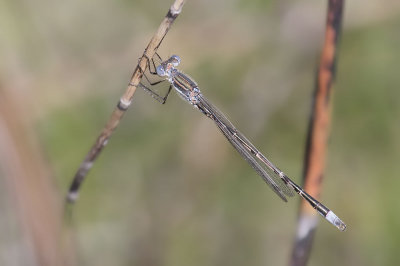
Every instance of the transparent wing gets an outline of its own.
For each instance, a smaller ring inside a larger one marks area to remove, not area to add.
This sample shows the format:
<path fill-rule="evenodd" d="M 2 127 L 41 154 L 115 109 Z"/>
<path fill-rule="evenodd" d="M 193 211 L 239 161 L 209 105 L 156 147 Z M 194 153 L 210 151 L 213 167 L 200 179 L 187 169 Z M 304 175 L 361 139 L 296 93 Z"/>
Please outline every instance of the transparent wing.
<path fill-rule="evenodd" d="M 268 161 L 262 160 L 258 157 L 265 158 L 255 147 L 250 141 L 241 134 L 225 116 L 202 95 L 198 95 L 199 102 L 197 106 L 202 112 L 213 120 L 224 135 L 239 153 L 256 171 L 271 188 L 282 200 L 287 201 L 285 195 L 290 197 L 294 196 L 294 192 L 281 178 L 277 172 L 278 172 L 277 168 Z M 259 165 L 261 161 L 262 165 Z"/>

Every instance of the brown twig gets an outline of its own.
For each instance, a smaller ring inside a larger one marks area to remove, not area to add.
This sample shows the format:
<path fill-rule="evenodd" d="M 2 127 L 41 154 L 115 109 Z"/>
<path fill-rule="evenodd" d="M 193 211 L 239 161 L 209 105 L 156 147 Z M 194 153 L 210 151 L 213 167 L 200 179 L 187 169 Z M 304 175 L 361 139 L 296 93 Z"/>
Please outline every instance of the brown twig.
<path fill-rule="evenodd" d="M 344 0 L 328 0 L 328 6 L 325 39 L 318 69 L 314 96 L 314 100 L 309 123 L 309 129 L 307 139 L 303 174 L 304 182 L 304 188 L 309 194 L 318 199 L 320 198 L 324 170 L 327 145 L 329 134 L 331 115 L 331 104 L 332 85 L 335 75 L 335 70 L 337 51 L 337 46 L 341 28 Z M 296 238 L 294 244 L 290 261 L 290 265 L 306 265 L 311 249 L 316 227 L 318 222 L 318 218 L 316 213 L 303 199 L 299 213 Z"/>
<path fill-rule="evenodd" d="M 93 165 L 94 162 L 108 141 L 108 140 L 118 125 L 122 117 L 130 105 L 134 94 L 139 83 L 143 75 L 143 70 L 147 68 L 148 63 L 148 59 L 153 57 L 172 24 L 180 13 L 184 4 L 185 0 L 175 0 L 164 19 L 160 25 L 157 31 L 149 43 L 144 52 L 137 65 L 127 88 L 102 131 L 95 143 L 81 164 L 75 175 L 67 196 L 67 201 L 71 203 L 75 202 L 78 196 L 79 189 L 82 182 Z"/>

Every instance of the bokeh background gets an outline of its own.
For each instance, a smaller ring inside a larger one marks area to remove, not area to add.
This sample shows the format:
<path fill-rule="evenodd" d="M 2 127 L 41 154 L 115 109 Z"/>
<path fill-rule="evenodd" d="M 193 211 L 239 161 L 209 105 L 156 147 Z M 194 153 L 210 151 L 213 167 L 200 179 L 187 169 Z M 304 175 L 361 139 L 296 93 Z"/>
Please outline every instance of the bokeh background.
<path fill-rule="evenodd" d="M 138 59 L 173 1 L 162 0 L 120 1 L 90 0 L 85 1 L 1 0 L 0 9 L 0 265 L 55 265 L 63 261 L 80 265 L 287 265 L 294 235 L 299 196 L 285 204 L 271 191 L 223 137 L 211 121 L 203 116 L 173 93 L 165 105 L 161 105 L 142 90 L 136 92 L 132 105 L 86 180 L 67 226 L 60 227 L 63 201 L 72 176 L 98 135 L 126 87 Z M 323 39 L 327 1 L 278 1 L 246 0 L 188 1 L 158 51 L 165 58 L 175 53 L 182 57 L 181 68 L 198 82 L 205 96 L 221 109 L 253 143 L 294 180 L 300 184 L 307 127 L 317 62 Z M 321 219 L 309 265 L 398 265 L 400 240 L 400 201 L 398 196 L 400 164 L 400 51 L 400 2 L 394 0 L 346 1 L 334 95 L 332 128 L 322 200 L 348 224 L 348 230 L 342 233 Z"/>

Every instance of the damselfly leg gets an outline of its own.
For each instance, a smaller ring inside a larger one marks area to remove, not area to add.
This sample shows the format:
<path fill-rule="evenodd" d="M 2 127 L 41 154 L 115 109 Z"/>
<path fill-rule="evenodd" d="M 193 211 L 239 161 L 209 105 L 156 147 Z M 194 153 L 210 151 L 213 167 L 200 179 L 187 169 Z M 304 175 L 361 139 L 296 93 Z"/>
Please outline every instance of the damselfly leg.
<path fill-rule="evenodd" d="M 141 82 L 140 81 L 139 86 L 145 90 L 148 93 L 156 100 L 162 104 L 166 104 L 165 103 L 172 89 L 172 85 L 169 85 L 169 87 L 167 91 L 164 96 L 162 96 L 154 90 L 153 90 L 148 87 L 150 86 L 154 87 L 159 84 L 161 84 L 167 81 L 168 80 L 163 79 L 156 81 L 152 82 L 146 74 L 146 72 L 150 73 L 151 75 L 156 77 L 159 78 L 159 77 L 156 70 L 156 64 L 154 61 L 154 57 L 150 59 L 146 56 L 145 57 L 148 62 L 146 70 L 142 70 L 144 79 L 146 80 L 146 85 Z M 161 57 L 156 52 L 155 55 L 159 61 L 160 64 L 162 61 Z M 148 84 L 149 86 L 146 86 Z"/>

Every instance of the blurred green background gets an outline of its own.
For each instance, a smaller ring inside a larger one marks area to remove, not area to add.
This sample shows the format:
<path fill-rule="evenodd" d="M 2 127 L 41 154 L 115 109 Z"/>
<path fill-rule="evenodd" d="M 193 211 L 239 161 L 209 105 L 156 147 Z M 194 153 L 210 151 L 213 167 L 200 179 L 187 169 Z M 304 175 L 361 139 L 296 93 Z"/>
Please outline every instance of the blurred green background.
<path fill-rule="evenodd" d="M 294 235 L 299 196 L 284 204 L 225 140 L 213 123 L 172 93 L 167 103 L 161 105 L 138 88 L 131 106 L 83 185 L 73 216 L 74 241 L 78 265 L 287 265 Z M 162 0 L 132 1 L 97 1 L 3 0 L 0 4 L 0 88 L 18 91 L 25 101 L 25 117 L 31 124 L 55 179 L 58 200 L 62 201 L 75 171 L 100 132 L 125 89 L 138 59 L 173 1 Z M 400 164 L 400 67 L 400 2 L 394 0 L 368 1 L 355 0 L 346 2 L 334 94 L 332 127 L 322 201 L 347 223 L 348 229 L 343 234 L 321 219 L 309 265 L 398 265 L 400 241 L 400 201 L 398 195 Z M 300 184 L 307 126 L 316 67 L 323 39 L 326 13 L 326 1 L 309 0 L 305 1 L 189 1 L 163 42 L 159 52 L 165 58 L 175 53 L 182 57 L 181 68 L 198 82 L 203 93 L 272 161 L 293 179 Z M 20 246 L 21 235 L 12 223 L 12 198 L 2 195 L 0 207 L 0 265 L 33 265 Z"/>

